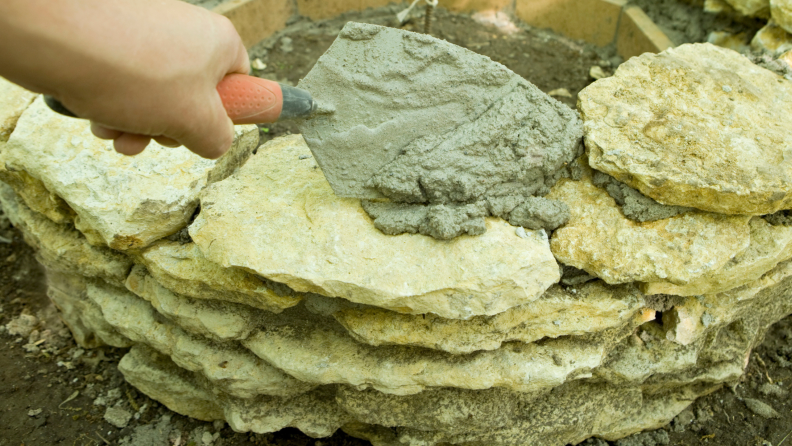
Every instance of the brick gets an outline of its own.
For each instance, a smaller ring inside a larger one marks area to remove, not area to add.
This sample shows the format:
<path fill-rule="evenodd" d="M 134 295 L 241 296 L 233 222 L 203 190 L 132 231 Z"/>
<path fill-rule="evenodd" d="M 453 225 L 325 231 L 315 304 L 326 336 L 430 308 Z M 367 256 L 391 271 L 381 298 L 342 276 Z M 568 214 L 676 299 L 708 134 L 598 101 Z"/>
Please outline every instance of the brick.
<path fill-rule="evenodd" d="M 654 53 L 658 53 L 674 46 L 670 39 L 652 21 L 639 6 L 627 6 L 623 11 L 618 30 L 617 41 L 617 53 L 625 59 L 640 55 L 647 52 Z"/>
<path fill-rule="evenodd" d="M 286 22 L 294 12 L 291 1 L 287 0 L 228 0 L 215 7 L 213 11 L 226 17 L 231 20 L 241 37 L 246 47 L 249 48 L 286 26 Z"/>
<path fill-rule="evenodd" d="M 599 46 L 604 46 L 613 42 L 615 37 L 621 11 L 627 0 L 516 0 L 515 11 L 518 17 L 529 25 L 542 28 L 549 28 L 566 36 L 575 39 L 581 39 Z"/>

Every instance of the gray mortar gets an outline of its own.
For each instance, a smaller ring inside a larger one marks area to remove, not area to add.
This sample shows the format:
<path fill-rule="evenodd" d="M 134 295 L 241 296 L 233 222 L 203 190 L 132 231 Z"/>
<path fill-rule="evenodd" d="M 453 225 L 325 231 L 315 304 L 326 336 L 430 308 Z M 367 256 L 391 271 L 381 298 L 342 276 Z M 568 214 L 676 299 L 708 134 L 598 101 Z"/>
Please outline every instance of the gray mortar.
<path fill-rule="evenodd" d="M 300 130 L 337 196 L 391 200 L 387 202 L 363 202 L 377 228 L 388 234 L 421 233 L 445 240 L 464 234 L 476 235 L 484 232 L 484 217 L 491 214 L 533 229 L 553 230 L 568 219 L 568 209 L 561 203 L 530 198 L 545 195 L 566 171 L 565 166 L 582 153 L 582 123 L 577 113 L 550 97 L 497 62 L 447 42 L 428 36 L 385 27 L 349 22 L 299 86 L 311 92 L 319 103 L 332 105 L 334 112 L 321 114 L 302 123 Z"/>
<path fill-rule="evenodd" d="M 621 208 L 622 212 L 624 216 L 634 221 L 643 222 L 659 220 L 672 217 L 686 212 L 693 211 L 693 208 L 678 206 L 664 205 L 647 196 L 606 174 L 595 170 L 592 180 L 595 185 L 606 190 Z"/>

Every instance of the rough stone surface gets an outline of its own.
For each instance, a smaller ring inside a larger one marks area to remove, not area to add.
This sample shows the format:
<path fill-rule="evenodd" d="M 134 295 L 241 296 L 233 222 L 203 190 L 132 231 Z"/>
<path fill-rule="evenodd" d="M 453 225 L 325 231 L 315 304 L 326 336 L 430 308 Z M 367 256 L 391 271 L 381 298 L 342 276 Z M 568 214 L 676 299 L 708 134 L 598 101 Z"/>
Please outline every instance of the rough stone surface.
<path fill-rule="evenodd" d="M 372 345 L 411 345 L 446 351 L 455 354 L 466 354 L 481 350 L 494 350 L 511 341 L 530 343 L 540 339 L 596 332 L 629 324 L 644 305 L 643 296 L 630 286 L 610 287 L 598 281 L 585 284 L 572 293 L 557 286 L 551 287 L 540 299 L 493 316 L 478 316 L 466 321 L 440 318 L 434 315 L 404 315 L 377 308 L 345 309 L 334 313 L 333 317 L 341 323 L 356 340 Z"/>
<path fill-rule="evenodd" d="M 121 334 L 106 321 L 99 307 L 87 297 L 87 287 L 86 280 L 80 275 L 64 273 L 47 268 L 47 295 L 60 311 L 61 318 L 70 330 L 80 346 L 90 348 L 106 345 L 122 348 L 130 347 L 134 343 Z"/>
<path fill-rule="evenodd" d="M 770 21 L 754 35 L 751 41 L 751 47 L 755 50 L 769 53 L 774 56 L 778 56 L 788 51 L 792 50 L 792 34 L 788 32 L 782 27 L 777 24 L 773 21 Z"/>
<path fill-rule="evenodd" d="M 767 16 L 772 0 L 724 0 L 738 12 L 744 15 L 753 16 Z"/>
<path fill-rule="evenodd" d="M 14 226 L 21 231 L 27 243 L 37 249 L 37 255 L 40 261 L 49 268 L 89 277 L 97 277 L 118 285 L 123 283 L 133 263 L 127 256 L 104 247 L 91 246 L 83 235 L 68 226 L 56 224 L 42 215 L 32 211 L 23 205 L 10 187 L 0 181 L 0 202 L 5 213 Z"/>
<path fill-rule="evenodd" d="M 300 382 L 276 369 L 235 344 L 217 344 L 206 339 L 188 334 L 176 325 L 158 318 L 156 312 L 148 302 L 123 289 L 97 283 L 89 283 L 87 293 L 89 298 L 101 307 L 101 311 L 108 323 L 121 333 L 136 342 L 145 344 L 171 357 L 179 366 L 191 371 L 199 372 L 222 390 L 232 395 L 242 398 L 248 398 L 263 394 L 276 395 L 293 395 L 305 392 L 314 386 Z"/>
<path fill-rule="evenodd" d="M 95 243 L 101 243 L 115 249 L 141 248 L 186 226 L 198 203 L 198 193 L 206 184 L 210 175 L 217 181 L 235 167 L 226 163 L 240 161 L 233 153 L 240 151 L 250 153 L 258 143 L 258 132 L 254 126 L 238 127 L 237 143 L 229 156 L 216 161 L 203 159 L 184 148 L 176 149 L 162 147 L 152 142 L 146 151 L 134 157 L 129 157 L 116 153 L 112 148 L 112 142 L 97 139 L 91 134 L 88 122 L 60 116 L 48 109 L 40 97 L 23 114 L 2 153 L 7 170 L 22 170 L 42 183 L 46 189 L 62 198 L 76 214 L 75 226 Z M 218 173 L 211 173 L 214 168 Z"/>
<path fill-rule="evenodd" d="M 19 118 L 24 111 L 33 101 L 38 95 L 14 84 L 1 77 L 0 78 L 0 151 L 2 151 L 2 146 L 9 138 L 16 125 Z"/>
<path fill-rule="evenodd" d="M 321 103 L 331 105 L 333 109 L 303 122 L 301 130 L 336 194 L 340 196 L 374 199 L 386 197 L 396 202 L 432 204 L 428 210 L 421 205 L 391 207 L 391 213 L 408 213 L 404 219 L 390 217 L 378 225 L 390 233 L 417 232 L 445 239 L 464 234 L 479 235 L 484 228 L 482 210 L 453 212 L 449 208 L 479 203 L 479 209 L 487 198 L 512 197 L 521 201 L 533 195 L 544 195 L 562 174 L 562 167 L 578 154 L 582 129 L 577 114 L 503 66 L 485 57 L 431 36 L 367 24 L 348 23 L 335 42 L 300 84 Z M 415 224 L 416 213 L 424 213 L 420 224 Z"/>
<path fill-rule="evenodd" d="M 112 425 L 120 429 L 126 427 L 132 416 L 130 412 L 121 408 L 109 407 L 106 409 L 103 419 Z"/>
<path fill-rule="evenodd" d="M 776 24 L 786 30 L 787 32 L 792 33 L 792 0 L 770 0 L 770 4 L 772 17 Z"/>
<path fill-rule="evenodd" d="M 274 283 L 238 268 L 226 268 L 205 258 L 196 244 L 160 241 L 148 248 L 140 254 L 139 259 L 153 277 L 163 286 L 176 293 L 198 299 L 208 299 L 245 304 L 257 308 L 277 313 L 300 302 L 301 295 L 279 284 Z"/>
<path fill-rule="evenodd" d="M 431 387 L 454 387 L 468 389 L 484 389 L 499 387 L 526 392 L 546 390 L 566 382 L 587 377 L 590 370 L 600 365 L 609 346 L 608 341 L 601 339 L 594 340 L 561 338 L 538 344 L 509 343 L 496 350 L 479 352 L 464 356 L 405 346 L 388 346 L 374 347 L 358 343 L 343 330 L 332 326 L 318 326 L 308 323 L 293 323 L 263 330 L 242 341 L 243 345 L 269 363 L 302 381 L 317 384 L 347 384 L 361 388 L 371 387 L 381 392 L 400 395 L 414 394 Z"/>
<path fill-rule="evenodd" d="M 723 292 L 757 280 L 764 274 L 782 261 L 792 258 L 792 227 L 771 225 L 761 218 L 755 218 L 750 221 L 750 244 L 748 248 L 738 254 L 717 270 L 708 272 L 699 278 L 685 285 L 677 285 L 667 282 L 646 283 L 641 286 L 642 291 L 647 294 L 670 294 L 684 296 L 690 296 Z"/>
<path fill-rule="evenodd" d="M 663 281 L 683 285 L 719 270 L 736 255 L 748 248 L 750 241 L 749 216 L 729 216 L 699 212 L 692 212 L 653 222 L 638 223 L 626 218 L 608 193 L 592 184 L 590 174 L 586 174 L 579 182 L 563 178 L 554 188 L 549 196 L 567 203 L 572 211 L 569 223 L 554 232 L 551 241 L 551 250 L 561 263 L 579 268 L 612 284 L 632 282 L 656 282 Z"/>
<path fill-rule="evenodd" d="M 172 320 L 185 330 L 211 338 L 219 340 L 237 340 L 247 338 L 258 325 L 258 320 L 265 320 L 260 310 L 256 310 L 244 305 L 218 301 L 194 299 L 178 295 L 168 290 L 154 280 L 142 266 L 136 264 L 126 281 L 126 288 L 148 301 L 160 313 Z"/>
<path fill-rule="evenodd" d="M 462 237 L 446 242 L 419 235 L 386 236 L 374 228 L 358 200 L 338 198 L 311 160 L 300 157 L 310 153 L 299 134 L 275 140 L 260 148 L 236 174 L 207 188 L 201 198 L 201 212 L 190 227 L 190 234 L 207 259 L 225 267 L 243 268 L 302 292 L 311 292 L 413 314 L 433 313 L 446 318 L 467 318 L 477 315 L 492 315 L 534 300 L 559 279 L 559 270 L 542 231 L 529 231 L 524 239 L 516 235 L 514 227 L 494 219 L 487 219 L 488 233 L 478 237 Z"/>
<path fill-rule="evenodd" d="M 353 419 L 339 408 L 333 400 L 333 387 L 320 388 L 294 397 L 281 397 L 261 396 L 250 399 L 239 399 L 214 391 L 195 375 L 187 373 L 168 358 L 149 348 L 136 346 L 120 361 L 119 368 L 127 380 L 151 397 L 161 401 L 172 410 L 185 415 L 208 421 L 225 419 L 235 431 L 263 433 L 273 432 L 289 427 L 296 427 L 310 436 L 323 437 L 331 435 L 339 428 Z"/>
<path fill-rule="evenodd" d="M 621 65 L 614 76 L 597 81 L 581 92 L 579 106 L 585 122 L 586 146 L 591 166 L 608 174 L 664 204 L 687 206 L 719 213 L 761 215 L 792 207 L 792 158 L 787 152 L 792 143 L 788 117 L 792 112 L 792 84 L 734 52 L 708 44 L 691 44 L 671 49 L 657 55 L 648 54 L 632 59 Z"/>

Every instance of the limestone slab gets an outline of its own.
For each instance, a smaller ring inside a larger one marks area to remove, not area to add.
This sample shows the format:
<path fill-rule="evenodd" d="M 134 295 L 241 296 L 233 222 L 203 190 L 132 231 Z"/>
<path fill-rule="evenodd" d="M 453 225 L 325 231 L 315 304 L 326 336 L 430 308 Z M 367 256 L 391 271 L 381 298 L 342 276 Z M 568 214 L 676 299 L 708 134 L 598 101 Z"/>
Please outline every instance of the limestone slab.
<path fill-rule="evenodd" d="M 201 212 L 190 227 L 190 234 L 206 258 L 225 267 L 241 268 L 287 285 L 298 292 L 311 292 L 413 314 L 433 313 L 446 318 L 467 318 L 477 315 L 491 315 L 534 300 L 559 279 L 559 271 L 542 231 L 527 231 L 524 238 L 517 235 L 513 227 L 502 221 L 487 219 L 487 233 L 477 237 L 460 237 L 451 241 L 440 241 L 420 235 L 387 236 L 375 229 L 358 200 L 337 197 L 310 156 L 309 150 L 299 134 L 274 140 L 264 146 L 234 175 L 207 188 L 201 199 Z"/>
<path fill-rule="evenodd" d="M 238 127 L 236 145 L 229 156 L 216 161 L 203 159 L 184 148 L 166 148 L 152 142 L 145 152 L 130 158 L 112 150 L 112 142 L 97 139 L 91 134 L 88 121 L 64 117 L 52 112 L 40 97 L 21 115 L 14 132 L 3 150 L 3 158 L 9 170 L 22 170 L 43 183 L 47 190 L 62 198 L 79 217 L 81 229 L 92 232 L 107 246 L 121 250 L 144 247 L 153 241 L 171 234 L 186 225 L 198 204 L 198 193 L 207 183 L 207 178 L 214 168 L 229 174 L 233 167 L 226 164 L 239 159 L 232 154 L 237 151 L 250 152 L 258 142 L 258 133 L 254 126 Z M 222 175 L 215 175 L 218 181 Z"/>
<path fill-rule="evenodd" d="M 87 292 L 89 298 L 101 307 L 102 314 L 109 324 L 133 341 L 145 344 L 171 357 L 180 367 L 200 373 L 225 392 L 241 398 L 250 398 L 260 394 L 279 395 L 295 395 L 309 390 L 313 385 L 300 382 L 269 365 L 252 354 L 233 343 L 220 344 L 201 337 L 190 335 L 176 325 L 158 317 L 153 307 L 147 302 L 124 289 L 90 282 Z"/>
<path fill-rule="evenodd" d="M 0 77 L 0 151 L 3 145 L 9 138 L 16 125 L 19 118 L 27 107 L 33 102 L 37 94 L 29 91 Z"/>
<path fill-rule="evenodd" d="M 301 298 L 300 294 L 268 282 L 247 271 L 237 268 L 226 268 L 205 258 L 198 246 L 193 243 L 183 243 L 167 241 L 158 241 L 139 255 L 139 260 L 162 286 L 176 293 L 198 299 L 209 299 L 243 304 L 277 313 L 299 303 Z"/>
<path fill-rule="evenodd" d="M 695 280 L 685 285 L 677 285 L 667 282 L 658 282 L 641 284 L 642 291 L 647 294 L 667 294 L 685 296 L 690 296 L 720 293 L 755 281 L 778 264 L 792 257 L 792 227 L 771 225 L 763 219 L 756 217 L 750 221 L 750 244 L 747 249 L 741 252 L 724 264 L 722 268 L 707 273 Z"/>
<path fill-rule="evenodd" d="M 687 206 L 718 213 L 761 215 L 792 207 L 792 152 L 792 134 L 789 130 L 788 116 L 792 113 L 792 84 L 732 51 L 709 44 L 687 44 L 656 55 L 645 55 L 632 59 L 621 65 L 614 76 L 597 81 L 580 93 L 579 105 L 584 121 L 586 147 L 591 166 L 612 176 L 664 204 Z"/>
<path fill-rule="evenodd" d="M 751 16 L 766 16 L 772 0 L 724 0 L 738 12 L 744 15 Z"/>
<path fill-rule="evenodd" d="M 629 324 L 644 306 L 643 296 L 632 286 L 610 287 L 599 281 L 594 281 L 583 285 L 573 292 L 554 285 L 540 299 L 493 316 L 479 316 L 466 320 L 446 319 L 433 315 L 406 315 L 372 307 L 344 309 L 333 313 L 333 317 L 341 323 L 356 340 L 372 345 L 408 345 L 440 350 L 455 354 L 466 354 L 481 350 L 494 350 L 511 341 L 530 343 L 540 339 L 592 333 Z"/>
<path fill-rule="evenodd" d="M 159 313 L 164 315 L 186 330 L 200 335 L 219 340 L 237 340 L 246 338 L 258 325 L 257 319 L 261 318 L 261 311 L 243 305 L 211 300 L 200 300 L 178 295 L 168 290 L 157 282 L 141 265 L 135 265 L 125 283 L 128 290 L 150 302 Z"/>
<path fill-rule="evenodd" d="M 118 285 L 123 284 L 132 265 L 132 260 L 123 254 L 104 247 L 97 247 L 90 245 L 83 235 L 67 226 L 56 224 L 42 215 L 32 211 L 23 205 L 10 187 L 0 181 L 0 202 L 9 219 L 22 233 L 27 243 L 36 249 L 39 260 L 50 268 L 82 276 L 99 278 Z"/>
<path fill-rule="evenodd" d="M 792 33 L 792 1 L 788 0 L 770 0 L 771 15 L 776 24 L 790 33 Z"/>
<path fill-rule="evenodd" d="M 47 269 L 47 295 L 59 310 L 61 318 L 68 327 L 78 344 L 85 348 L 93 348 L 103 345 L 109 345 L 121 348 L 129 347 L 134 343 L 118 332 L 105 320 L 99 307 L 87 297 L 87 286 L 86 279 L 79 275 L 60 272 L 52 269 Z"/>
<path fill-rule="evenodd" d="M 509 343 L 496 350 L 479 352 L 463 356 L 413 347 L 397 346 L 374 347 L 357 342 L 340 328 L 306 323 L 302 324 L 293 323 L 264 329 L 245 340 L 241 343 L 269 363 L 302 381 L 317 384 L 348 384 L 361 389 L 371 387 L 381 392 L 400 395 L 414 394 L 433 387 L 454 387 L 468 389 L 483 389 L 498 387 L 527 392 L 549 389 L 565 382 L 588 377 L 590 371 L 601 364 L 611 340 L 562 338 L 538 344 Z"/>
<path fill-rule="evenodd" d="M 775 56 L 779 56 L 785 52 L 792 50 L 792 34 L 779 25 L 774 21 L 770 21 L 755 34 L 751 41 L 751 46 L 753 50 L 769 53 Z"/>
<path fill-rule="evenodd" d="M 555 186 L 549 196 L 567 203 L 572 215 L 567 225 L 555 231 L 551 240 L 551 249 L 561 263 L 579 268 L 612 284 L 634 282 L 656 282 L 663 281 L 683 285 L 699 279 L 706 274 L 718 271 L 736 255 L 748 248 L 750 241 L 749 217 L 692 212 L 657 221 L 640 223 L 627 219 L 607 192 L 593 185 L 590 176 L 586 175 L 579 181 L 564 179 Z"/>
<path fill-rule="evenodd" d="M 200 378 L 180 368 L 167 357 L 143 346 L 134 346 L 119 364 L 119 369 L 127 380 L 152 398 L 162 402 L 171 409 L 181 414 L 208 421 L 225 419 L 234 431 L 264 433 L 275 432 L 288 427 L 294 427 L 313 437 L 326 437 L 331 435 L 340 427 L 350 421 L 351 417 L 338 407 L 333 398 L 334 388 L 322 388 L 290 398 L 262 396 L 249 399 L 238 399 L 218 392 L 205 384 Z"/>

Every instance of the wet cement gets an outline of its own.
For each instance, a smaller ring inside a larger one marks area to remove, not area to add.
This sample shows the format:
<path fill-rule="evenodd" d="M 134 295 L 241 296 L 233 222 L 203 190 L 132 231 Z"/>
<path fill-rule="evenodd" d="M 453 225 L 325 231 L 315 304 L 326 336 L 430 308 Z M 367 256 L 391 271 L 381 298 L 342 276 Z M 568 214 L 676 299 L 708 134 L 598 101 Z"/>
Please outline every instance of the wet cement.
<path fill-rule="evenodd" d="M 654 221 L 672 217 L 687 212 L 695 210 L 694 208 L 662 204 L 631 187 L 602 172 L 595 171 L 592 180 L 595 185 L 607 191 L 620 207 L 624 216 L 634 221 L 641 222 Z"/>
<path fill-rule="evenodd" d="M 540 91 L 537 87 L 491 59 L 430 36 L 385 27 L 349 22 L 299 86 L 309 91 L 326 111 L 302 123 L 300 129 L 336 195 L 380 201 L 363 203 L 378 228 L 387 234 L 420 233 L 443 239 L 484 233 L 484 218 L 492 214 L 532 229 L 553 229 L 568 219 L 568 210 L 564 204 L 540 198 L 565 172 L 565 166 L 582 152 L 582 124 L 577 113 Z"/>

